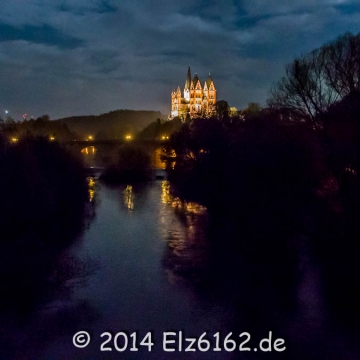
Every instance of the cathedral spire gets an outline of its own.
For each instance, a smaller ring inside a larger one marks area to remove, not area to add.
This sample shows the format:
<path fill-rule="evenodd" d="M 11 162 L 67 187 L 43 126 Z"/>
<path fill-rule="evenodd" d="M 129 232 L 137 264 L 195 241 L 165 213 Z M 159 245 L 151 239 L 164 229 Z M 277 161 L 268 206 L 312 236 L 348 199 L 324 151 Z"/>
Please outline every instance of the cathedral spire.
<path fill-rule="evenodd" d="M 185 84 L 184 90 L 189 90 L 190 88 L 191 81 L 191 77 L 190 64 L 188 67 L 187 76 Z"/>

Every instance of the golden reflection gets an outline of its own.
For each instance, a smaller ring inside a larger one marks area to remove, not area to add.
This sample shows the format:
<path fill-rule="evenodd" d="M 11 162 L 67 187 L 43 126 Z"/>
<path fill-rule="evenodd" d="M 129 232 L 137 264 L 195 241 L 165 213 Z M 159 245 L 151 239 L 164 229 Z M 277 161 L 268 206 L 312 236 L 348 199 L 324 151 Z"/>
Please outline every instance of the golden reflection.
<path fill-rule="evenodd" d="M 134 200 L 133 189 L 131 185 L 127 185 L 126 189 L 124 191 L 124 201 L 125 205 L 129 211 L 133 210 L 134 208 Z"/>
<path fill-rule="evenodd" d="M 202 274 L 206 274 L 209 259 L 207 238 L 208 224 L 206 207 L 195 202 L 185 201 L 171 195 L 171 186 L 168 180 L 164 180 L 161 184 L 161 197 L 162 209 L 159 214 L 159 223 L 162 235 L 166 242 L 167 246 L 163 261 L 164 271 L 170 284 L 183 284 L 189 281 L 193 283 L 201 280 Z M 169 212 L 169 208 L 173 208 L 174 212 Z"/>
<path fill-rule="evenodd" d="M 195 202 L 184 202 L 184 209 L 186 213 L 193 214 L 203 214 L 207 211 L 206 207 L 203 206 Z"/>
<path fill-rule="evenodd" d="M 173 197 L 170 192 L 170 185 L 169 181 L 165 180 L 166 181 L 162 181 L 162 188 L 161 199 L 162 203 L 166 204 L 170 204 L 171 206 L 177 210 L 179 210 L 185 214 L 194 214 L 201 215 L 205 213 L 206 213 L 207 209 L 206 207 L 199 204 L 195 202 L 181 200 L 179 197 Z"/>
<path fill-rule="evenodd" d="M 93 177 L 88 177 L 88 185 L 89 201 L 92 202 L 95 196 L 95 191 L 96 185 L 95 178 Z"/>
<path fill-rule="evenodd" d="M 170 185 L 169 181 L 165 180 L 163 180 L 161 185 L 162 187 L 161 199 L 162 203 L 167 204 L 171 204 L 172 200 L 172 197 L 170 193 Z"/>
<path fill-rule="evenodd" d="M 191 202 L 183 201 L 178 198 L 174 198 L 171 204 L 172 207 L 185 213 L 186 214 L 195 214 L 199 215 L 203 214 L 207 211 L 206 207 L 203 206 L 195 202 Z"/>
<path fill-rule="evenodd" d="M 164 227 L 164 233 L 171 255 L 172 261 L 179 262 L 185 261 L 186 263 L 190 256 L 195 262 L 195 258 L 202 252 L 202 241 L 204 237 L 203 233 L 204 217 L 200 215 L 206 214 L 207 208 L 195 202 L 182 201 L 179 197 L 172 197 L 170 190 L 170 183 L 166 179 L 162 184 L 161 202 L 174 208 L 178 221 L 170 221 L 161 217 L 160 220 Z"/>
<path fill-rule="evenodd" d="M 153 167 L 157 169 L 165 169 L 166 167 L 166 163 L 163 159 L 164 154 L 163 153 L 161 148 L 160 147 L 156 149 L 153 154 Z"/>
<path fill-rule="evenodd" d="M 175 158 L 177 157 L 175 156 L 177 156 L 175 151 L 173 150 L 171 150 L 171 152 L 168 156 L 168 157 Z"/>
<path fill-rule="evenodd" d="M 96 151 L 95 146 L 88 146 L 90 147 L 86 147 L 81 150 L 81 153 L 84 154 L 88 155 L 90 154 L 94 155 Z"/>

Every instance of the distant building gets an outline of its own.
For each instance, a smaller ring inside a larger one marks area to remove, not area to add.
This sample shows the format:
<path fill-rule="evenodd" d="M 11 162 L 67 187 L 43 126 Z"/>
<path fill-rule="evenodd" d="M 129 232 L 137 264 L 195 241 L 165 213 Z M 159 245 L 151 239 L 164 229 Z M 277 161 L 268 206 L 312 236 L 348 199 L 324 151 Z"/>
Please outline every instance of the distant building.
<path fill-rule="evenodd" d="M 216 89 L 213 81 L 209 73 L 203 87 L 196 73 L 193 79 L 191 79 L 191 75 L 190 66 L 188 68 L 183 94 L 179 87 L 171 92 L 171 111 L 169 119 L 171 119 L 178 116 L 184 120 L 189 113 L 190 118 L 199 117 L 209 117 L 216 114 Z"/>

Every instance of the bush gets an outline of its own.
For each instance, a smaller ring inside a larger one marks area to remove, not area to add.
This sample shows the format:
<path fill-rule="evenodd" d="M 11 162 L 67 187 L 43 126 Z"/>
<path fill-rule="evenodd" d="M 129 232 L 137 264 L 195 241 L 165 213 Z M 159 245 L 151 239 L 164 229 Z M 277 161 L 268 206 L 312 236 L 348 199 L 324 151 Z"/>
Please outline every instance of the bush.
<path fill-rule="evenodd" d="M 125 145 L 118 150 L 117 155 L 113 163 L 108 166 L 101 177 L 104 180 L 110 182 L 143 181 L 151 179 L 151 161 L 150 156 L 140 149 L 129 145 Z"/>
<path fill-rule="evenodd" d="M 71 154 L 57 143 L 49 141 L 45 138 L 26 137 L 16 143 L 11 144 L 0 134 L 0 265 L 0 315 L 30 313 L 34 307 L 52 297 L 66 286 L 68 280 L 82 275 L 87 264 L 62 254 L 67 246 L 73 242 L 81 232 L 87 219 L 88 194 L 85 173 L 80 159 Z"/>
<path fill-rule="evenodd" d="M 57 143 L 49 141 L 45 138 L 37 138 L 27 137 L 14 144 L 10 144 L 3 140 L 0 143 L 0 165 L 2 170 L 0 174 L 0 224 L 3 234 L 3 238 L 15 238 L 22 234 L 31 232 L 38 235 L 53 232 L 59 234 L 66 231 L 67 226 L 62 224 L 77 224 L 82 217 L 87 194 L 85 174 L 80 158 L 76 158 Z M 56 239 L 50 235 L 49 239 Z"/>

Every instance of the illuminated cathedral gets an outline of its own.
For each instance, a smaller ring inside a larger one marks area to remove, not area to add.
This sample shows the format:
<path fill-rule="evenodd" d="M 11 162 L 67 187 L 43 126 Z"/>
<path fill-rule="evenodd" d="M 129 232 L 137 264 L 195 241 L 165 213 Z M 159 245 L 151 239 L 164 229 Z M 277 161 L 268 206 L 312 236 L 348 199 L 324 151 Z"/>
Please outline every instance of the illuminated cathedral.
<path fill-rule="evenodd" d="M 216 114 L 216 110 L 215 106 L 216 102 L 216 89 L 213 81 L 209 73 L 203 87 L 196 73 L 193 79 L 191 77 L 190 65 L 188 68 L 184 89 L 182 94 L 180 87 L 172 91 L 171 96 L 171 111 L 169 119 L 171 119 L 178 116 L 184 120 L 189 113 L 190 118 L 201 117 L 209 117 Z"/>

